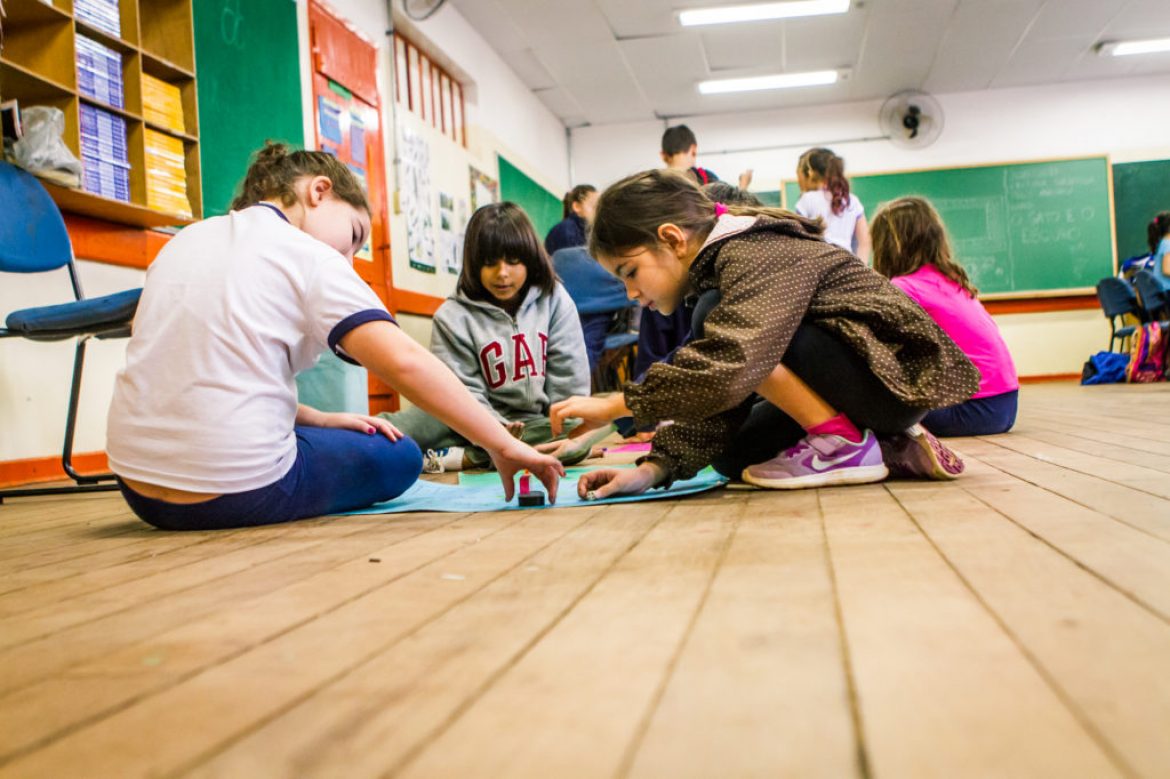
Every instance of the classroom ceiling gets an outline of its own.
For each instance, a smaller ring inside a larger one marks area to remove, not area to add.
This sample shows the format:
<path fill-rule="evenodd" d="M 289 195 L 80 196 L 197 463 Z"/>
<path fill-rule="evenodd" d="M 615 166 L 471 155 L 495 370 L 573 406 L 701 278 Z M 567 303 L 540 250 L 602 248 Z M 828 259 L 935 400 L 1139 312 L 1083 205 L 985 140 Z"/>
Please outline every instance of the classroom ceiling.
<path fill-rule="evenodd" d="M 742 4 L 752 0 L 451 0 L 458 9 L 549 108 L 569 127 L 883 98 L 909 88 L 938 94 L 1145 74 L 1170 73 L 1170 53 L 1116 58 L 1099 56 L 1092 48 L 1099 41 L 1170 36 L 1170 0 L 855 0 L 846 14 L 813 18 L 682 28 L 675 12 L 687 8 Z M 720 95 L 699 95 L 695 84 L 701 79 L 816 70 L 847 67 L 850 77 L 831 86 Z M 1119 121 L 1138 121 L 1140 117 L 1119 117 Z"/>

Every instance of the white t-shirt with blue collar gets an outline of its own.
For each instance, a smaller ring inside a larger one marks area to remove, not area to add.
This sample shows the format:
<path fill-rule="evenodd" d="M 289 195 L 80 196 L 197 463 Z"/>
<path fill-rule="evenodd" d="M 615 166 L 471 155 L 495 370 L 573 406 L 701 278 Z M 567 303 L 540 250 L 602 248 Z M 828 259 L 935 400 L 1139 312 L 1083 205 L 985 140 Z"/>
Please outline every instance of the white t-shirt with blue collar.
<path fill-rule="evenodd" d="M 275 207 L 262 204 L 188 226 L 165 246 L 149 269 L 127 349 L 126 365 L 117 375 L 109 414 L 107 450 L 111 469 L 122 477 L 180 490 L 213 493 L 238 493 L 270 485 L 284 476 L 295 461 L 296 374 L 314 365 L 325 348 L 352 362 L 338 344 L 342 337 L 359 325 L 374 320 L 395 320 L 342 254 L 290 224 Z"/>

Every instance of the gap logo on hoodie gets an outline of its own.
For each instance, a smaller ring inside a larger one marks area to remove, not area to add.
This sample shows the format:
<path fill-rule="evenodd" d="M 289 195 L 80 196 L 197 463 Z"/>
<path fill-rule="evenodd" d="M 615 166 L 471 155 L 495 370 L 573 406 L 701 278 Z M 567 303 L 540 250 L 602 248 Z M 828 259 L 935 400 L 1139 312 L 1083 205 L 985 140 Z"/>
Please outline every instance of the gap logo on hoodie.
<path fill-rule="evenodd" d="M 547 357 L 548 334 L 540 331 L 536 334 L 539 341 L 539 362 L 535 359 L 526 334 L 521 332 L 511 336 L 509 345 L 497 339 L 486 344 L 480 351 L 479 358 L 484 377 L 490 389 L 500 389 L 509 380 L 508 371 L 508 362 L 505 358 L 506 351 L 510 350 L 512 354 L 511 363 L 513 367 L 511 381 L 520 381 L 529 377 L 544 377 Z"/>

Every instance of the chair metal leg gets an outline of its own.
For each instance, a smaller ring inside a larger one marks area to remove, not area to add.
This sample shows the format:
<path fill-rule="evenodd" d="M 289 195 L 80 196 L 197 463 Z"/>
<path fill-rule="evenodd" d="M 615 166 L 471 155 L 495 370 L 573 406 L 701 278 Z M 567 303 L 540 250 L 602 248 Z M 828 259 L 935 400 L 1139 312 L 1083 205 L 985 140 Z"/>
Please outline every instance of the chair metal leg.
<path fill-rule="evenodd" d="M 72 457 L 77 415 L 86 347 L 89 336 L 79 337 L 75 350 L 75 357 L 62 458 L 62 464 L 64 472 L 79 485 L 91 485 L 114 480 L 115 476 L 111 473 L 84 475 L 78 473 L 72 466 Z"/>
<path fill-rule="evenodd" d="M 62 466 L 65 472 L 76 484 L 75 486 L 55 487 L 25 487 L 16 489 L 0 490 L 0 504 L 5 498 L 16 497 L 113 491 L 119 490 L 117 483 L 112 483 L 116 477 L 113 473 L 92 474 L 88 475 L 79 474 L 72 466 L 72 456 L 80 391 L 86 344 L 89 336 L 82 336 L 78 341 L 75 351 L 74 369 L 66 425 L 65 437 L 62 454 Z"/>

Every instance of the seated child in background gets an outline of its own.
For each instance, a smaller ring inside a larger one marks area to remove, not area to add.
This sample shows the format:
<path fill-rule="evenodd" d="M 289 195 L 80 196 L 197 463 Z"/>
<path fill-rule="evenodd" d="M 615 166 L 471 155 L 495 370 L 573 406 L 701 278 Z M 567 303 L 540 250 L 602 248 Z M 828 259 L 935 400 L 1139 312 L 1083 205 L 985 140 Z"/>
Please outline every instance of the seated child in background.
<path fill-rule="evenodd" d="M 456 374 L 482 408 L 516 436 L 531 444 L 552 440 L 547 414 L 552 403 L 590 390 L 589 366 L 581 326 L 574 304 L 557 277 L 526 213 L 517 205 L 507 202 L 480 207 L 472 216 L 465 234 L 463 265 L 456 293 L 443 303 L 433 317 L 431 351 Z M 381 416 L 415 440 L 427 453 L 424 469 L 429 473 L 490 465 L 491 453 L 473 445 L 466 435 L 418 407 Z"/>
<path fill-rule="evenodd" d="M 874 268 L 915 301 L 935 320 L 981 372 L 980 389 L 966 402 L 930 412 L 921 423 L 934 434 L 945 436 L 985 435 L 1008 432 L 1016 419 L 1019 385 L 1012 357 L 995 323 L 977 298 L 977 291 L 952 252 L 942 220 L 931 204 L 923 198 L 905 197 L 888 203 L 875 215 L 872 227 L 874 247 Z"/>
<path fill-rule="evenodd" d="M 557 251 L 564 248 L 581 247 L 587 245 L 587 233 L 589 224 L 592 218 L 598 195 L 596 188 L 588 183 L 576 186 L 563 196 L 563 220 L 551 228 L 546 236 L 544 244 L 547 253 L 551 256 Z"/>
<path fill-rule="evenodd" d="M 353 254 L 365 243 L 371 224 L 365 194 L 349 169 L 329 154 L 268 145 L 256 155 L 230 213 L 187 227 L 169 242 L 150 266 L 127 352 L 126 365 L 117 375 L 108 421 L 108 457 L 128 505 L 144 521 L 165 530 L 196 530 L 269 524 L 357 509 L 398 496 L 417 480 L 423 461 L 417 445 L 384 420 L 360 414 L 325 413 L 297 403 L 294 375 L 313 365 L 325 348 L 358 362 L 413 401 L 492 453 L 510 500 L 513 474 L 524 467 L 537 473 L 553 494 L 563 467 L 512 437 L 467 391 L 451 371 L 398 328 L 390 314 L 352 267 Z"/>
<path fill-rule="evenodd" d="M 640 381 L 649 367 L 654 363 L 666 360 L 683 344 L 690 338 L 693 307 L 682 304 L 671 315 L 665 315 L 649 307 L 643 308 L 640 321 L 638 347 L 634 371 L 635 381 Z M 759 207 L 764 205 L 755 195 L 748 191 L 725 182 L 716 181 L 701 187 L 711 201 L 728 205 L 737 205 Z"/>
<path fill-rule="evenodd" d="M 584 341 L 591 373 L 596 368 L 605 349 L 606 338 L 617 311 L 622 316 L 628 316 L 629 310 L 637 305 L 627 298 L 624 285 L 601 267 L 589 254 L 585 246 L 561 248 L 553 254 L 551 259 L 558 278 L 574 302 L 584 334 Z"/>
<path fill-rule="evenodd" d="M 829 149 L 813 148 L 802 154 L 797 165 L 797 177 L 802 194 L 794 209 L 801 216 L 821 219 L 825 227 L 824 237 L 826 241 L 852 252 L 864 262 L 868 263 L 871 249 L 871 240 L 863 206 L 857 197 L 851 193 L 848 179 L 844 176 L 844 160 Z"/>
<path fill-rule="evenodd" d="M 1161 212 L 1150 222 L 1147 229 L 1149 245 L 1152 255 L 1150 268 L 1153 273 L 1160 281 L 1164 289 L 1170 289 L 1170 212 Z"/>

